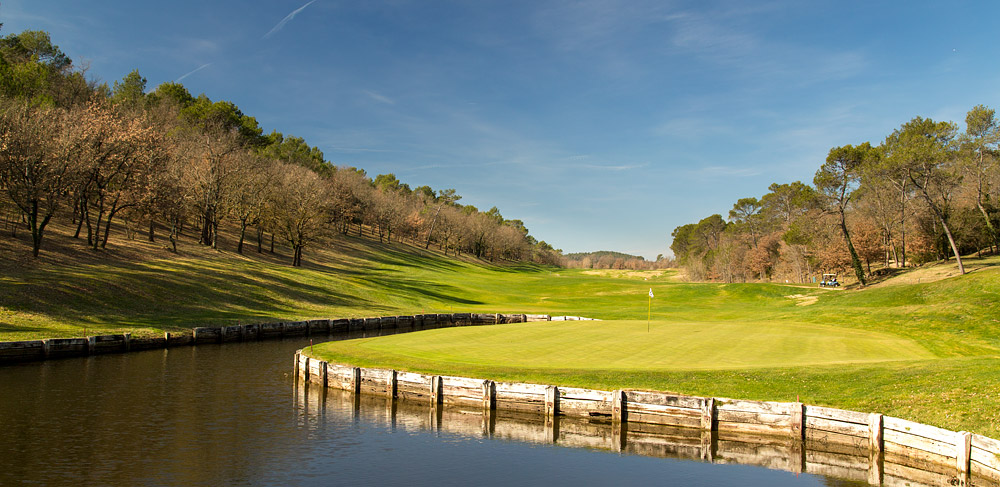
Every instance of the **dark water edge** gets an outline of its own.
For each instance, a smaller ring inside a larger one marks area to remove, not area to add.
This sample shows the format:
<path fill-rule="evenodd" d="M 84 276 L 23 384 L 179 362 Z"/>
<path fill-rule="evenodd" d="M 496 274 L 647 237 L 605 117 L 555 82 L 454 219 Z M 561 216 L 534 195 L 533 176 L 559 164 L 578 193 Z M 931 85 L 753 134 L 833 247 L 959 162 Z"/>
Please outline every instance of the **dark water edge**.
<path fill-rule="evenodd" d="M 697 486 L 847 486 L 868 484 L 744 465 L 725 465 L 511 440 L 499 435 L 442 426 L 416 405 L 384 404 L 384 398 L 356 399 L 349 394 L 306 387 L 293 378 L 293 351 L 309 344 L 307 339 L 208 345 L 0 366 L 0 485 L 409 485 L 618 485 L 622 483 Z"/>

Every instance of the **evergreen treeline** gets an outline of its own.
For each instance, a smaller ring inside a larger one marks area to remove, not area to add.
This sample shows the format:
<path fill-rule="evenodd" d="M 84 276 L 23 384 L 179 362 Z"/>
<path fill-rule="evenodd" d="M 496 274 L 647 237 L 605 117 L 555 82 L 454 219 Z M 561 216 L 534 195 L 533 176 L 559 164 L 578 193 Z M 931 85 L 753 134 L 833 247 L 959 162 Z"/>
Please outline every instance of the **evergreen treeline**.
<path fill-rule="evenodd" d="M 107 246 L 112 224 L 123 224 L 131 237 L 141 233 L 153 241 L 163 231 L 176 252 L 177 238 L 182 231 L 193 232 L 204 246 L 217 246 L 220 224 L 239 228 L 238 252 L 243 253 L 248 241 L 260 253 L 267 245 L 273 253 L 275 237 L 292 249 L 293 265 L 301 265 L 303 250 L 337 233 L 369 233 L 385 242 L 405 240 L 428 249 L 432 244 L 446 253 L 467 254 L 490 260 L 532 260 L 556 264 L 559 255 L 550 246 L 531 237 L 521 221 L 505 219 L 495 207 L 487 211 L 456 203 L 462 198 L 451 189 L 437 191 L 427 186 L 411 188 L 389 173 L 371 178 L 361 169 L 334 166 L 301 138 L 274 132 L 265 135 L 255 118 L 244 114 L 234 103 L 192 96 L 182 84 L 167 82 L 147 93 L 145 80 L 136 70 L 109 86 L 88 81 L 44 31 L 27 31 L 0 38 L 0 207 L 10 229 L 27 228 L 31 233 L 35 257 L 43 245 L 46 228 L 53 218 L 63 218 L 75 225 L 75 238 L 85 238 L 94 250 Z"/>
<path fill-rule="evenodd" d="M 708 279 L 728 282 L 781 279 L 803 283 L 819 272 L 847 272 L 863 286 L 873 274 L 932 261 L 954 258 L 961 273 L 965 271 L 960 256 L 975 252 L 997 252 L 1000 247 L 998 198 L 1000 194 L 1000 171 L 998 147 L 1000 128 L 994 110 L 980 104 L 967 113 L 964 132 L 954 123 L 916 117 L 895 130 L 878 146 L 865 143 L 832 148 L 824 164 L 816 172 L 812 186 L 797 181 L 789 184 L 772 184 L 761 198 L 750 197 L 737 200 L 726 219 L 717 214 L 674 229 L 671 250 L 692 279 Z"/>

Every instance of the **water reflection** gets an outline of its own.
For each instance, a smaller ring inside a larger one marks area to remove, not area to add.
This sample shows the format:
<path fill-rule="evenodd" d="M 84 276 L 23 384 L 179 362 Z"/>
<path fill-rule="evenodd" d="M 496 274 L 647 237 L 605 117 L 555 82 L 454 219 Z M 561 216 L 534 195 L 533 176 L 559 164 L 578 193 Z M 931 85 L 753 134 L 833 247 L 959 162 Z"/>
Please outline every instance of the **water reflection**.
<path fill-rule="evenodd" d="M 548 421 L 543 415 L 503 410 L 486 411 L 472 407 L 434 405 L 430 402 L 394 399 L 378 395 L 353 393 L 337 389 L 328 389 L 298 381 L 294 388 L 301 424 L 320 429 L 326 424 L 350 421 L 413 435 L 433 435 L 441 439 L 475 442 L 480 445 L 492 443 L 527 444 L 536 452 L 542 447 L 569 447 L 569 449 L 549 448 L 550 452 L 572 452 L 574 448 L 590 458 L 589 462 L 618 458 L 620 462 L 642 462 L 648 472 L 638 471 L 642 475 L 660 473 L 650 461 L 659 461 L 662 467 L 671 469 L 667 477 L 659 478 L 671 485 L 796 485 L 867 486 L 867 457 L 854 459 L 848 455 L 804 450 L 803 444 L 777 438 L 772 439 L 732 436 L 720 436 L 716 433 L 657 425 L 637 424 L 626 425 L 626 430 L 616 429 L 609 418 L 557 417 Z M 691 460 L 704 463 L 670 462 L 662 459 Z M 497 483 L 486 478 L 485 483 L 491 485 Z"/>
<path fill-rule="evenodd" d="M 777 486 L 864 485 L 835 478 L 863 480 L 862 470 L 849 453 L 799 452 L 793 444 L 748 442 L 702 436 L 700 432 L 634 425 L 622 434 L 606 421 L 564 418 L 548 423 L 535 416 L 500 411 L 486 416 L 479 410 L 432 408 L 423 402 L 403 402 L 306 386 L 292 377 L 294 351 L 309 344 L 309 338 L 283 341 L 234 343 L 77 358 L 0 367 L 0 485 L 371 485 L 557 485 L 628 484 Z"/>

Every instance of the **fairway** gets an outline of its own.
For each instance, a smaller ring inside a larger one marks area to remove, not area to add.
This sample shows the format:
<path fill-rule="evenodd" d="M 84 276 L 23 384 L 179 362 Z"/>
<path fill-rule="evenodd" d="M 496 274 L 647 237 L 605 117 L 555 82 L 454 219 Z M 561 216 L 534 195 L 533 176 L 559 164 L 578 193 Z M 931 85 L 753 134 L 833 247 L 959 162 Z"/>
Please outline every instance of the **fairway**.
<path fill-rule="evenodd" d="M 366 361 L 375 359 L 384 363 L 420 369 L 473 366 L 532 369 L 615 370 L 648 371 L 734 369 L 870 363 L 892 361 L 931 359 L 935 356 L 914 341 L 889 334 L 813 324 L 791 323 L 682 323 L 659 321 L 653 322 L 648 333 L 646 321 L 576 321 L 528 323 L 483 327 L 447 328 L 375 338 L 333 342 L 317 347 L 318 351 Z"/>

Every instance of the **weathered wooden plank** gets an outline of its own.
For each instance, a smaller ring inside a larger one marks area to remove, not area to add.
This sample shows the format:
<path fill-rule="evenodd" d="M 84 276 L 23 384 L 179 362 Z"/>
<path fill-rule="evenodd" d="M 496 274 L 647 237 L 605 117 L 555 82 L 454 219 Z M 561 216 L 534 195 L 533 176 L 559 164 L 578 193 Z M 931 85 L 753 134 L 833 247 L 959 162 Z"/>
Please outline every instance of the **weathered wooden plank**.
<path fill-rule="evenodd" d="M 552 321 L 550 315 L 526 314 L 526 322 Z"/>
<path fill-rule="evenodd" d="M 471 324 L 479 326 L 486 325 L 490 325 L 497 324 L 497 314 L 472 313 L 470 316 Z"/>
<path fill-rule="evenodd" d="M 48 357 L 62 357 L 86 355 L 89 350 L 89 341 L 85 338 L 56 338 L 44 340 L 47 349 L 46 353 Z"/>
<path fill-rule="evenodd" d="M 973 433 L 970 460 L 974 469 L 977 463 L 985 472 L 995 472 L 998 477 L 1000 477 L 1000 441 Z"/>
<path fill-rule="evenodd" d="M 560 405 L 561 413 L 574 416 L 583 416 L 587 417 L 594 416 L 612 416 L 612 405 L 610 401 L 596 401 L 586 400 L 566 399 L 564 395 L 560 400 Z"/>
<path fill-rule="evenodd" d="M 307 330 L 307 322 L 303 321 L 299 321 L 297 322 L 288 322 L 284 323 L 284 336 L 296 336 L 305 335 Z"/>
<path fill-rule="evenodd" d="M 973 434 L 972 444 L 973 448 L 977 448 L 1000 456 L 1000 440 L 995 439 L 976 434 Z"/>
<path fill-rule="evenodd" d="M 957 448 L 955 442 L 955 435 L 953 432 L 950 443 L 910 433 L 887 428 L 884 432 L 884 448 L 887 453 L 896 449 L 901 446 L 909 448 L 918 449 L 934 454 L 955 459 L 957 458 Z"/>
<path fill-rule="evenodd" d="M 544 396 L 547 386 L 542 384 L 522 383 L 496 382 L 497 392 L 498 394 L 525 395 L 539 395 Z"/>
<path fill-rule="evenodd" d="M 445 327 L 454 325 L 453 315 L 449 314 L 436 314 L 436 322 L 437 326 Z"/>
<path fill-rule="evenodd" d="M 122 333 L 115 335 L 108 335 L 89 337 L 93 339 L 92 353 L 96 353 L 119 352 L 124 350 L 125 341 L 125 337 Z"/>
<path fill-rule="evenodd" d="M 560 387 L 560 392 L 562 399 L 577 400 L 604 401 L 611 403 L 612 395 L 611 391 L 607 391 L 568 387 Z"/>
<path fill-rule="evenodd" d="M 649 405 L 670 406 L 676 408 L 684 408 L 700 410 L 705 402 L 706 398 L 680 395 L 651 391 L 640 391 L 628 390 L 626 393 L 627 399 L 630 404 L 635 403 Z"/>
<path fill-rule="evenodd" d="M 330 324 L 331 320 L 327 319 L 319 319 L 315 320 L 311 320 L 307 322 L 307 329 L 309 334 L 326 334 L 330 332 Z"/>
<path fill-rule="evenodd" d="M 498 397 L 496 401 L 496 408 L 499 410 L 508 410 L 528 412 L 539 413 L 544 414 L 545 410 L 545 406 L 544 397 L 542 400 L 529 402 L 504 400 Z"/>
<path fill-rule="evenodd" d="M 468 326 L 472 325 L 471 317 L 471 313 L 453 313 L 451 319 L 452 323 L 456 326 Z"/>
<path fill-rule="evenodd" d="M 664 416 L 692 418 L 701 418 L 702 414 L 701 410 L 697 410 L 667 406 L 645 404 L 629 402 L 627 406 L 629 414 L 663 415 Z"/>
<path fill-rule="evenodd" d="M 887 430 L 893 430 L 947 443 L 954 443 L 955 436 L 955 432 L 941 428 L 892 417 L 884 416 L 884 428 Z"/>
<path fill-rule="evenodd" d="M 826 431 L 846 435 L 856 436 L 867 439 L 869 434 L 868 425 L 829 419 L 820 417 L 812 417 L 806 416 L 806 427 L 807 435 L 812 430 Z"/>
<path fill-rule="evenodd" d="M 379 318 L 364 318 L 363 326 L 363 330 L 367 332 L 379 331 L 380 327 L 381 322 Z"/>
<path fill-rule="evenodd" d="M 397 317 L 393 316 L 388 317 L 383 317 L 379 318 L 379 323 L 380 329 L 393 329 L 397 328 Z"/>
<path fill-rule="evenodd" d="M 718 411 L 734 411 L 769 414 L 788 415 L 796 403 L 770 402 L 741 400 L 722 398 L 716 398 L 716 407 Z"/>
<path fill-rule="evenodd" d="M 805 408 L 807 418 L 816 418 L 840 422 L 851 423 L 855 423 L 861 425 L 867 425 L 869 414 L 865 413 L 826 407 L 806 405 Z"/>
<path fill-rule="evenodd" d="M 397 323 L 398 328 L 408 328 L 414 326 L 414 317 L 409 315 L 405 315 L 396 317 Z"/>
<path fill-rule="evenodd" d="M 774 414 L 758 412 L 752 412 L 733 410 L 717 409 L 716 416 L 718 422 L 738 423 L 742 423 L 758 425 L 765 425 L 784 428 L 790 431 L 791 420 L 791 416 L 782 414 Z"/>
<path fill-rule="evenodd" d="M 365 318 L 349 318 L 349 325 L 348 332 L 351 333 L 364 331 L 365 327 Z"/>
<path fill-rule="evenodd" d="M 788 425 L 773 425 L 723 421 L 719 420 L 717 423 L 717 428 L 720 433 L 728 431 L 741 434 L 774 436 L 779 437 L 790 437 L 790 431 Z"/>
<path fill-rule="evenodd" d="M 339 334 L 349 332 L 351 319 L 336 319 L 330 321 L 330 332 Z"/>
<path fill-rule="evenodd" d="M 399 371 L 397 374 L 397 382 L 401 385 L 408 384 L 419 385 L 429 389 L 431 380 L 431 376 L 411 372 Z"/>
<path fill-rule="evenodd" d="M 443 384 L 445 387 L 454 388 L 469 388 L 478 390 L 482 383 L 482 379 L 453 376 L 440 376 Z"/>
<path fill-rule="evenodd" d="M 995 453 L 978 448 L 974 446 L 971 450 L 970 457 L 971 464 L 978 464 L 984 467 L 995 471 L 1000 472 L 1000 457 Z"/>
<path fill-rule="evenodd" d="M 218 342 L 221 338 L 221 328 L 217 327 L 197 327 L 193 329 L 194 339 L 194 343 L 205 343 Z"/>
<path fill-rule="evenodd" d="M 261 339 L 265 339 L 283 336 L 284 324 L 285 323 L 279 322 L 277 323 L 266 323 L 260 324 L 260 331 L 259 335 Z"/>
<path fill-rule="evenodd" d="M 981 463 L 972 460 L 971 465 L 970 472 L 973 478 L 973 482 L 972 485 L 1000 485 L 1000 469 L 986 466 Z"/>
<path fill-rule="evenodd" d="M 0 342 L 0 360 L 9 361 L 16 361 L 34 359 L 39 359 L 44 357 L 44 342 L 40 340 Z"/>
<path fill-rule="evenodd" d="M 701 428 L 701 419 L 700 415 L 693 417 L 688 417 L 676 415 L 654 414 L 639 412 L 632 409 L 629 403 L 629 409 L 627 413 L 627 420 L 631 427 L 631 423 L 645 423 L 667 425 L 690 428 Z"/>

